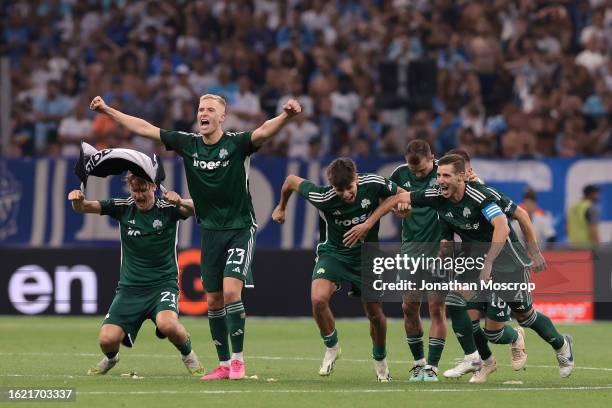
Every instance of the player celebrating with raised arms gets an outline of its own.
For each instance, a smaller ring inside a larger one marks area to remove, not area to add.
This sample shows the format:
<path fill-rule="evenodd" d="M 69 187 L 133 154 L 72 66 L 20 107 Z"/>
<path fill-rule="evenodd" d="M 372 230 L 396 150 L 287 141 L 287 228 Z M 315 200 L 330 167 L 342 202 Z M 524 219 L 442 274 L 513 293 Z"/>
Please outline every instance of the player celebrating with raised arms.
<path fill-rule="evenodd" d="M 340 158 L 333 161 L 327 169 L 327 176 L 331 185 L 323 187 L 294 175 L 289 175 L 282 186 L 280 202 L 273 212 L 272 217 L 278 223 L 284 223 L 286 206 L 293 191 L 297 192 L 319 210 L 320 218 L 320 238 L 317 247 L 317 257 L 312 277 L 311 292 L 313 316 L 319 328 L 326 350 L 319 373 L 322 377 L 330 375 L 341 352 L 333 315 L 329 304 L 331 297 L 343 281 L 349 282 L 357 288 L 361 290 L 361 242 L 348 242 L 343 234 L 356 224 L 368 224 L 369 234 L 363 237 L 366 242 L 378 242 L 378 222 L 371 223 L 368 217 L 375 212 L 383 215 L 391 210 L 395 203 L 390 201 L 391 197 L 402 191 L 391 181 L 373 174 L 357 174 L 355 162 L 346 158 Z M 391 379 L 386 359 L 386 321 L 381 302 L 364 302 L 363 306 L 370 323 L 370 331 L 372 339 L 374 364 L 378 382 L 387 382 Z"/>
<path fill-rule="evenodd" d="M 98 364 L 89 370 L 88 375 L 104 375 L 119 362 L 120 343 L 132 348 L 142 323 L 150 318 L 156 326 L 156 333 L 159 338 L 167 337 L 180 352 L 185 365 L 192 375 L 202 375 L 203 369 L 192 347 L 189 335 L 178 319 L 178 267 L 176 261 L 177 222 L 194 214 L 192 201 L 183 199 L 174 192 L 166 192 L 165 199 L 155 198 L 156 185 L 152 182 L 128 172 L 127 181 L 130 197 L 96 201 L 86 200 L 82 190 L 72 190 L 68 196 L 74 210 L 78 213 L 108 215 L 118 220 L 120 226 L 122 257 L 118 289 L 100 330 L 99 337 L 100 347 L 105 356 Z"/>
<path fill-rule="evenodd" d="M 190 194 L 193 199 L 197 220 L 201 228 L 201 273 L 209 309 L 208 313 L 210 329 L 220 363 L 213 371 L 203 376 L 201 380 L 241 379 L 245 377 L 243 353 L 246 313 L 241 299 L 243 286 L 253 286 L 251 267 L 255 245 L 256 222 L 249 188 L 248 175 L 250 156 L 265 142 L 275 136 L 290 119 L 302 111 L 298 101 L 288 100 L 281 114 L 267 121 L 253 132 L 224 132 L 221 127 L 226 117 L 226 101 L 218 95 L 206 94 L 200 98 L 197 114 L 198 134 L 163 130 L 141 119 L 127 115 L 106 105 L 101 97 L 95 97 L 91 103 L 91 109 L 108 115 L 134 133 L 164 144 L 167 149 L 176 151 L 183 159 Z M 229 351 L 228 334 L 231 340 L 233 355 Z"/>

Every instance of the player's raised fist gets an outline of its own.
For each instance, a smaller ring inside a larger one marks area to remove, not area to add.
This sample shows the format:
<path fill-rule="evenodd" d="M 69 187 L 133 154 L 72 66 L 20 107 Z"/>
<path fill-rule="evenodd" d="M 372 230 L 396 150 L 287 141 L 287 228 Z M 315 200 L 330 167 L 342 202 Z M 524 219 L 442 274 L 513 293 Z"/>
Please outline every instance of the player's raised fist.
<path fill-rule="evenodd" d="M 91 102 L 90 104 L 90 108 L 92 111 L 103 112 L 104 112 L 107 107 L 107 106 L 104 100 L 100 96 L 96 96 Z"/>
<path fill-rule="evenodd" d="M 76 190 L 72 190 L 68 195 L 68 200 L 71 201 L 83 201 L 85 198 L 85 196 L 81 190 L 75 189 Z"/>
<path fill-rule="evenodd" d="M 163 198 L 170 203 L 180 207 L 181 204 L 181 196 L 177 193 L 173 191 L 169 191 L 164 194 Z"/>
<path fill-rule="evenodd" d="M 298 101 L 294 99 L 291 99 L 287 101 L 287 102 L 283 107 L 284 112 L 290 117 L 292 117 L 300 113 L 301 113 L 302 109 Z"/>
<path fill-rule="evenodd" d="M 283 224 L 285 221 L 285 211 L 281 210 L 279 205 L 274 210 L 272 214 L 272 219 L 276 222 L 280 224 Z"/>

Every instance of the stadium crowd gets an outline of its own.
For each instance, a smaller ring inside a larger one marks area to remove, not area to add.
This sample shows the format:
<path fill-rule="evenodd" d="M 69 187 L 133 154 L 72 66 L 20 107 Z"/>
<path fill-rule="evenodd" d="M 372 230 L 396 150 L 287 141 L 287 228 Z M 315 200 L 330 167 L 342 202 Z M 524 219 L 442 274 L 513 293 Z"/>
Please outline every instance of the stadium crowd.
<path fill-rule="evenodd" d="M 99 148 L 123 146 L 164 155 L 163 149 L 133 137 L 105 115 L 94 115 L 86 109 L 93 96 L 101 94 L 110 105 L 168 129 L 192 131 L 199 96 L 206 93 L 221 94 L 230 104 L 224 129 L 249 130 L 276 114 L 290 97 L 298 99 L 305 113 L 284 129 L 282 136 L 261 152 L 308 159 L 326 155 L 360 157 L 402 154 L 407 141 L 417 138 L 430 142 L 438 156 L 455 147 L 466 149 L 472 156 L 513 158 L 612 155 L 612 0 L 539 1 L 535 0 L 373 0 L 300 1 L 248 0 L 224 1 L 20 0 L 2 3 L 0 7 L 2 26 L 1 54 L 11 59 L 12 109 L 10 157 L 37 155 L 78 156 L 78 143 L 82 138 Z M 401 103 L 391 107 L 381 105 L 381 63 L 407 64 L 425 60 L 434 60 L 436 84 L 429 109 L 417 109 Z"/>

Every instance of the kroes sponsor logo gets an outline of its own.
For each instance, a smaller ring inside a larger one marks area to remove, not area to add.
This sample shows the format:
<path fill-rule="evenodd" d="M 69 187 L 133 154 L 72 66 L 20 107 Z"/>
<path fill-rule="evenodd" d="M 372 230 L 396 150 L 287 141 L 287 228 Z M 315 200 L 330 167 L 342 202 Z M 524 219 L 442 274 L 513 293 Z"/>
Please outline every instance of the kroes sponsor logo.
<path fill-rule="evenodd" d="M 341 226 L 347 227 L 365 222 L 369 215 L 370 214 L 362 214 L 361 216 L 343 220 L 335 219 L 334 222 L 336 225 Z"/>
<path fill-rule="evenodd" d="M 194 158 L 193 162 L 193 166 L 199 168 L 203 170 L 214 170 L 220 167 L 227 167 L 229 164 L 229 160 L 223 161 L 210 161 L 198 160 Z"/>

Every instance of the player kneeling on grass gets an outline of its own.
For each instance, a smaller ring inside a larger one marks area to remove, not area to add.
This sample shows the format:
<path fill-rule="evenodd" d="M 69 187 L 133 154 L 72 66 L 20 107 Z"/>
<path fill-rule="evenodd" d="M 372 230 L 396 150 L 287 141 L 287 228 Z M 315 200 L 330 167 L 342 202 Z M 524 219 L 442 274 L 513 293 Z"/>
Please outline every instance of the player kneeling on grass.
<path fill-rule="evenodd" d="M 322 187 L 294 175 L 288 175 L 282 187 L 280 202 L 272 214 L 273 219 L 280 224 L 284 223 L 286 206 L 292 192 L 296 191 L 317 208 L 320 214 L 320 241 L 317 247 L 317 257 L 312 277 L 311 298 L 314 318 L 320 330 L 326 350 L 319 373 L 322 377 L 330 375 L 341 352 L 333 315 L 329 303 L 332 295 L 340 286 L 343 281 L 350 282 L 355 287 L 361 290 L 361 242 L 348 242 L 345 233 L 355 224 L 365 224 L 369 232 L 365 237 L 365 241 L 374 242 L 378 240 L 378 222 L 370 224 L 368 217 L 376 211 L 389 212 L 395 204 L 388 205 L 388 198 L 397 194 L 398 190 L 397 185 L 391 181 L 374 174 L 358 174 L 354 163 L 351 159 L 341 158 L 333 161 L 327 169 L 327 175 L 331 186 Z M 375 370 L 378 382 L 387 382 L 391 379 L 386 359 L 386 321 L 381 302 L 364 302 L 363 306 L 370 323 Z"/>
<path fill-rule="evenodd" d="M 109 215 L 119 221 L 121 234 L 122 256 L 119 285 L 109 311 L 102 325 L 99 336 L 100 347 L 105 356 L 98 364 L 89 370 L 88 375 L 104 375 L 119 362 L 120 343 L 131 348 L 143 322 L 150 318 L 156 326 L 156 333 L 159 338 L 167 337 L 181 353 L 183 362 L 192 375 L 202 375 L 203 369 L 192 347 L 189 335 L 184 327 L 178 320 L 178 299 L 179 295 L 177 279 L 178 271 L 176 260 L 176 237 L 178 221 L 194 214 L 192 201 L 183 199 L 174 192 L 165 193 L 164 199 L 156 198 L 155 193 L 156 185 L 151 182 L 128 172 L 127 182 L 131 197 L 96 201 L 85 200 L 83 191 L 73 190 L 67 196 L 76 212 Z"/>

